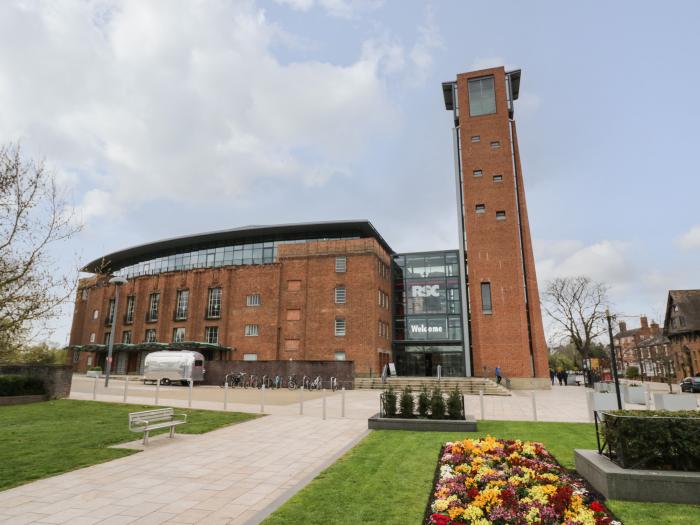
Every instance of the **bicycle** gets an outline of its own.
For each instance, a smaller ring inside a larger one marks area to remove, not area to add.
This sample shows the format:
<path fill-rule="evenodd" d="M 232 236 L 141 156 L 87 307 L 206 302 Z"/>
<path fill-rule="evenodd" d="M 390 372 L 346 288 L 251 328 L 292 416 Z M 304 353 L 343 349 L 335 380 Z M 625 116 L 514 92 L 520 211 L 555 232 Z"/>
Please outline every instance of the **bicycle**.
<path fill-rule="evenodd" d="M 253 388 L 257 388 L 258 383 L 258 379 L 256 375 L 250 374 L 246 382 L 247 387 Z"/>
<path fill-rule="evenodd" d="M 244 387 L 244 381 L 246 373 L 244 372 L 232 372 L 225 375 L 224 383 L 222 386 L 222 388 L 227 385 L 232 388 L 239 387 Z"/>
<path fill-rule="evenodd" d="M 273 383 L 271 378 L 267 375 L 263 375 L 261 381 L 257 384 L 257 388 L 260 389 L 264 387 L 264 388 L 269 389 L 271 388 Z"/>
<path fill-rule="evenodd" d="M 287 388 L 290 390 L 295 390 L 298 386 L 296 376 L 289 375 L 287 379 Z"/>
<path fill-rule="evenodd" d="M 331 377 L 330 380 L 330 389 L 334 392 L 338 390 L 338 381 L 336 377 Z"/>
<path fill-rule="evenodd" d="M 309 390 L 310 388 L 311 381 L 309 377 L 307 376 L 303 376 L 301 385 L 305 390 Z"/>
<path fill-rule="evenodd" d="M 309 384 L 309 389 L 313 389 L 320 390 L 323 388 L 323 382 L 321 376 L 317 376 L 314 380 L 314 381 Z"/>
<path fill-rule="evenodd" d="M 279 389 L 282 387 L 282 377 L 278 375 L 276 375 L 272 383 L 272 388 Z"/>

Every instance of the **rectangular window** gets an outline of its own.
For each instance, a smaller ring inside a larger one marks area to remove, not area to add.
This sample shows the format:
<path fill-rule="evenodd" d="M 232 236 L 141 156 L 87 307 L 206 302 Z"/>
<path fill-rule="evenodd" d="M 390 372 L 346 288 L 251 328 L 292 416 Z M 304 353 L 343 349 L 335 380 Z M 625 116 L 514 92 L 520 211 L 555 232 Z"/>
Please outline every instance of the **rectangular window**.
<path fill-rule="evenodd" d="M 505 220 L 506 218 L 506 212 L 502 210 L 500 211 L 496 211 L 496 219 L 499 220 Z"/>
<path fill-rule="evenodd" d="M 335 303 L 338 304 L 345 304 L 346 302 L 346 290 L 344 286 L 339 286 L 335 288 Z"/>
<path fill-rule="evenodd" d="M 128 296 L 126 306 L 125 323 L 129 324 L 134 322 L 133 321 L 135 302 L 135 296 Z"/>
<path fill-rule="evenodd" d="M 185 328 L 183 327 L 178 327 L 173 330 L 173 342 L 176 343 L 183 342 L 185 339 Z"/>
<path fill-rule="evenodd" d="M 300 340 L 298 339 L 286 339 L 285 342 L 285 350 L 288 351 L 298 351 L 300 347 Z"/>
<path fill-rule="evenodd" d="M 176 301 L 176 306 L 175 319 L 180 320 L 187 319 L 188 314 L 189 294 L 189 289 L 177 290 Z"/>
<path fill-rule="evenodd" d="M 343 351 L 338 351 L 334 352 L 334 359 L 337 361 L 345 361 L 346 359 L 346 353 Z"/>
<path fill-rule="evenodd" d="M 205 327 L 205 342 L 212 344 L 218 344 L 219 340 L 219 331 L 218 327 L 214 326 Z"/>
<path fill-rule="evenodd" d="M 492 114 L 496 112 L 496 106 L 494 84 L 494 76 L 472 79 L 468 81 L 470 116 L 476 116 Z"/>
<path fill-rule="evenodd" d="M 221 288 L 217 287 L 215 288 L 210 288 L 208 292 L 208 297 L 206 317 L 209 318 L 219 318 L 221 314 Z"/>
<path fill-rule="evenodd" d="M 346 334 L 346 322 L 344 318 L 336 318 L 335 321 L 335 335 L 338 336 L 345 336 Z"/>
<path fill-rule="evenodd" d="M 301 310 L 299 309 L 288 309 L 287 312 L 286 319 L 289 321 L 299 321 L 301 318 Z"/>
<path fill-rule="evenodd" d="M 90 343 L 94 343 L 96 337 L 94 332 L 90 334 L 90 338 L 89 339 Z"/>
<path fill-rule="evenodd" d="M 483 176 L 483 171 L 481 170 L 474 170 L 473 172 L 473 176 L 475 177 L 479 177 Z"/>
<path fill-rule="evenodd" d="M 115 299 L 111 299 L 109 300 L 108 309 L 108 314 L 106 322 L 106 324 L 110 325 L 114 322 L 115 310 Z"/>
<path fill-rule="evenodd" d="M 291 280 L 287 281 L 287 287 L 288 291 L 299 291 L 301 288 L 301 281 L 299 280 Z"/>
<path fill-rule="evenodd" d="M 147 329 L 145 332 L 144 342 L 149 343 L 155 342 L 157 341 L 156 330 L 154 329 Z"/>
<path fill-rule="evenodd" d="M 81 295 L 82 301 L 87 301 L 88 297 L 89 289 L 87 288 L 83 288 L 81 291 Z M 76 353 L 77 355 L 77 352 Z"/>
<path fill-rule="evenodd" d="M 476 143 L 476 142 L 480 142 L 480 136 L 478 135 L 471 137 L 471 142 Z"/>
<path fill-rule="evenodd" d="M 261 302 L 260 296 L 261 295 L 257 294 L 246 295 L 246 305 L 250 307 L 256 306 L 260 306 Z"/>
<path fill-rule="evenodd" d="M 486 208 L 485 204 L 476 204 L 475 209 L 475 210 L 477 214 L 481 214 L 485 213 L 486 209 Z"/>
<path fill-rule="evenodd" d="M 503 180 L 503 176 L 501 175 L 494 175 L 493 178 L 493 182 L 495 183 L 502 182 Z"/>
<path fill-rule="evenodd" d="M 248 324 L 246 325 L 245 326 L 245 336 L 258 336 L 259 334 L 259 329 L 257 324 Z"/>
<path fill-rule="evenodd" d="M 158 319 L 159 309 L 160 293 L 151 293 L 149 299 L 149 308 L 147 316 L 147 321 L 157 321 Z"/>
<path fill-rule="evenodd" d="M 482 312 L 486 314 L 492 314 L 492 307 L 491 284 L 488 282 L 482 282 L 481 285 Z"/>
<path fill-rule="evenodd" d="M 95 309 L 93 312 L 93 319 L 98 319 L 99 317 L 99 310 Z"/>
<path fill-rule="evenodd" d="M 345 273 L 347 270 L 347 258 L 344 256 L 340 256 L 335 258 L 335 269 L 336 273 Z"/>
<path fill-rule="evenodd" d="M 131 344 L 132 340 L 131 334 L 132 335 L 131 331 L 123 331 L 122 334 L 122 343 L 125 344 Z"/>
<path fill-rule="evenodd" d="M 248 354 L 243 354 L 243 360 L 246 361 L 257 361 L 257 354 L 255 353 L 246 353 Z"/>
<path fill-rule="evenodd" d="M 501 145 L 500 141 L 494 141 L 490 142 L 490 148 L 493 150 L 499 149 L 501 146 Z"/>

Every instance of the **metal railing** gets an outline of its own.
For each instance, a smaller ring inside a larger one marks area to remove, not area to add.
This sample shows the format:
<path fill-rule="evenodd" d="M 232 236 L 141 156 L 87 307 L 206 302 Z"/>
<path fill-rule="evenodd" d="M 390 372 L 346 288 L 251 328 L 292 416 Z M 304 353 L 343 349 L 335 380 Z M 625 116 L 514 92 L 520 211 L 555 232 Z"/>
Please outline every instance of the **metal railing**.
<path fill-rule="evenodd" d="M 490 379 L 494 380 L 498 384 L 505 386 L 509 390 L 511 390 L 511 379 L 507 376 L 501 372 L 500 377 L 501 375 L 501 383 L 498 383 L 497 378 L 495 371 L 495 368 L 491 368 L 483 365 L 482 372 L 482 378 L 486 379 Z"/>

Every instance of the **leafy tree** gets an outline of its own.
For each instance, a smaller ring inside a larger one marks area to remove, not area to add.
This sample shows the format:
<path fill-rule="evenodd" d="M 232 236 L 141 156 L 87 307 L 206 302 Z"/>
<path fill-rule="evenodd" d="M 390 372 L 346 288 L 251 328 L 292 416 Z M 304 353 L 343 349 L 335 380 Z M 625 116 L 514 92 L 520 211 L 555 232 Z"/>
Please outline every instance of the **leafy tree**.
<path fill-rule="evenodd" d="M 428 417 L 431 401 L 430 395 L 426 386 L 423 385 L 420 393 L 418 399 L 418 412 L 420 417 Z"/>
<path fill-rule="evenodd" d="M 395 391 L 391 385 L 384 393 L 383 402 L 383 407 L 384 417 L 396 417 L 397 401 L 397 395 Z"/>
<path fill-rule="evenodd" d="M 463 398 L 461 392 L 456 386 L 449 394 L 447 402 L 447 411 L 450 419 L 462 419 L 462 410 Z"/>
<path fill-rule="evenodd" d="M 414 400 L 412 392 L 410 386 L 406 386 L 403 390 L 399 400 L 399 405 L 400 413 L 401 417 L 405 418 L 409 418 L 413 417 L 414 404 Z"/>
<path fill-rule="evenodd" d="M 57 315 L 60 307 L 72 295 L 77 276 L 67 276 L 56 270 L 54 262 L 50 255 L 51 251 L 78 232 L 80 228 L 57 187 L 54 175 L 46 170 L 43 163 L 23 160 L 19 145 L 0 146 L 0 354 L 10 353 L 16 350 L 19 343 L 26 341 L 29 330 Z"/>
<path fill-rule="evenodd" d="M 430 400 L 431 418 L 436 419 L 444 419 L 445 417 L 446 406 L 442 391 L 438 386 L 432 392 Z"/>
<path fill-rule="evenodd" d="M 628 366 L 625 371 L 625 376 L 629 379 L 633 379 L 639 377 L 639 368 L 636 366 Z"/>

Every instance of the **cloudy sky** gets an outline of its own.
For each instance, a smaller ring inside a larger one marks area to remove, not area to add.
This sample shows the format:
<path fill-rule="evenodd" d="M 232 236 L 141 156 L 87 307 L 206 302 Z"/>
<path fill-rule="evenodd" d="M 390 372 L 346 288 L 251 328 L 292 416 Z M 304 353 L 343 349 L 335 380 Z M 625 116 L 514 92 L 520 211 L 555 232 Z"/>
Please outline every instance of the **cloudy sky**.
<path fill-rule="evenodd" d="M 26 155 L 45 158 L 70 196 L 86 228 L 56 255 L 64 268 L 120 248 L 165 237 L 245 225 L 359 218 L 370 219 L 397 252 L 458 247 L 449 113 L 444 110 L 440 83 L 475 68 L 497 65 L 523 69 L 520 99 L 516 108 L 529 210 L 540 284 L 556 276 L 585 274 L 609 284 L 615 312 L 656 317 L 664 311 L 667 289 L 699 288 L 700 228 L 698 164 L 700 105 L 697 101 L 700 4 L 690 0 L 663 5 L 657 2 L 493 2 L 385 0 L 37 1 L 0 1 L 0 142 L 21 141 Z M 53 341 L 65 343 L 70 323 L 70 309 L 54 325 Z"/>

